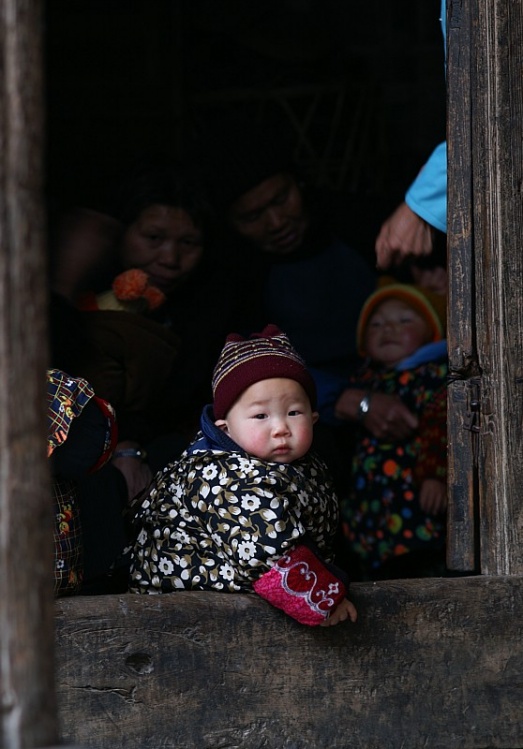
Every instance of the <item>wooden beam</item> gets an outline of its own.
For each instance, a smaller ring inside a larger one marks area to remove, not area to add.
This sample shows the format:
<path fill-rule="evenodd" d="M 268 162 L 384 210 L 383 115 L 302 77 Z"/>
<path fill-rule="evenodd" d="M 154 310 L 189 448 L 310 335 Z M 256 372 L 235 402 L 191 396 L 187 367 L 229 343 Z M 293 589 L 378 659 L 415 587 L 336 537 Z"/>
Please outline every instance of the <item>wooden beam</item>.
<path fill-rule="evenodd" d="M 523 453 L 523 257 L 520 240 L 523 232 L 523 5 L 502 0 L 453 0 L 449 2 L 448 35 L 449 252 L 450 289 L 449 298 L 449 347 L 451 382 L 449 386 L 449 434 L 450 502 L 449 565 L 457 570 L 479 568 L 483 574 L 523 574 L 523 504 L 521 500 Z"/>
<path fill-rule="evenodd" d="M 448 415 L 449 527 L 447 550 L 447 564 L 453 570 L 475 571 L 479 565 L 476 542 L 477 530 L 477 464 L 479 433 L 479 414 L 474 409 L 479 371 L 476 343 L 476 330 L 474 308 L 473 230 L 472 225 L 473 203 L 472 167 L 471 163 L 472 143 L 470 114 L 471 106 L 471 75 L 470 60 L 471 40 L 470 1 L 450 3 L 447 21 L 447 65 L 448 114 L 447 121 L 448 161 L 448 231 L 447 242 L 449 281 L 448 345 L 449 357 Z"/>
<path fill-rule="evenodd" d="M 68 599 L 57 601 L 57 684 L 63 739 L 103 749 L 211 749 L 239 747 L 243 749 L 327 749 L 344 746 L 353 749 L 485 749 L 489 747 L 523 747 L 523 642 L 520 635 L 523 612 L 523 577 L 410 580 L 354 585 L 352 594 L 359 611 L 359 622 L 331 628 L 309 628 L 298 624 L 254 595 L 184 592 L 155 596 L 129 595 Z"/>
<path fill-rule="evenodd" d="M 54 653 L 52 567 L 52 507 L 45 449 L 46 291 L 42 197 L 42 143 L 43 139 L 41 6 L 39 0 L 0 0 L 0 570 L 0 745 L 5 749 L 16 749 L 47 745 L 57 742 L 58 731 L 54 683 Z"/>
<path fill-rule="evenodd" d="M 478 360 L 481 373 L 481 418 L 478 462 L 480 513 L 481 567 L 483 574 L 523 574 L 523 512 L 522 489 L 523 443 L 523 257 L 521 242 L 523 228 L 523 4 L 504 0 L 470 0 L 473 11 L 471 15 L 471 45 L 472 63 L 471 90 L 472 177 L 473 183 L 474 283 Z"/>

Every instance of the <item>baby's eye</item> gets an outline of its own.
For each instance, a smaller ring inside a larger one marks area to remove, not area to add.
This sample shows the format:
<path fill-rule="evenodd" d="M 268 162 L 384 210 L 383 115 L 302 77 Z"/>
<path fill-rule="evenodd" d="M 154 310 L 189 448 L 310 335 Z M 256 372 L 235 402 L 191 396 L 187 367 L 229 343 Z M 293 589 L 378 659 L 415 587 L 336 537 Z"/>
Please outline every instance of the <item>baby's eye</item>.
<path fill-rule="evenodd" d="M 297 416 L 301 414 L 301 411 L 297 409 L 289 411 L 288 415 L 292 417 L 293 416 Z"/>
<path fill-rule="evenodd" d="M 252 418 L 260 420 L 267 418 L 266 414 L 262 413 L 258 413 L 260 414 L 255 414 Z"/>

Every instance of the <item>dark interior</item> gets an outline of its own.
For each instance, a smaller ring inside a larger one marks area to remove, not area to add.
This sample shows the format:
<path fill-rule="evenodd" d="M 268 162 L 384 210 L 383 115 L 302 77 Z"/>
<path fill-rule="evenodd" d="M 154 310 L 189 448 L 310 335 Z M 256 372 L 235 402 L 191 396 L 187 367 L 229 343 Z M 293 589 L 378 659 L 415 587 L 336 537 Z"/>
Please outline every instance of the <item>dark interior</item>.
<path fill-rule="evenodd" d="M 133 158 L 156 147 L 182 156 L 191 131 L 212 111 L 225 108 L 249 109 L 262 118 L 273 109 L 283 115 L 294 138 L 296 159 L 312 183 L 332 189 L 340 198 L 355 243 L 370 253 L 378 226 L 402 198 L 406 188 L 434 146 L 445 137 L 444 55 L 439 20 L 439 0 L 404 0 L 400 3 L 378 0 L 351 3 L 334 0 L 52 0 L 45 3 L 47 106 L 47 192 L 50 203 L 76 202 L 98 207 L 105 185 Z"/>

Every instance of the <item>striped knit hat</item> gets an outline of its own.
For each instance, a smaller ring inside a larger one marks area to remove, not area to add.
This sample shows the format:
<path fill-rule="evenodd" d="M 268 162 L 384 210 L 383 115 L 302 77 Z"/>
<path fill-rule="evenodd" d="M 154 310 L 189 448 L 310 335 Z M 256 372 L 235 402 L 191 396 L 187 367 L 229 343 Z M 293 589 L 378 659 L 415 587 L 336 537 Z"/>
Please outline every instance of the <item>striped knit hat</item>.
<path fill-rule="evenodd" d="M 311 401 L 311 405 L 314 409 L 316 402 L 316 391 L 313 379 L 307 370 L 305 363 L 292 346 L 287 336 L 274 325 L 267 325 L 261 333 L 257 333 L 246 339 L 237 334 L 229 334 L 213 373 L 212 386 L 214 401 L 214 414 L 216 419 L 223 419 L 235 402 L 248 387 L 262 380 L 273 378 L 288 378 L 296 381 L 303 387 Z"/>

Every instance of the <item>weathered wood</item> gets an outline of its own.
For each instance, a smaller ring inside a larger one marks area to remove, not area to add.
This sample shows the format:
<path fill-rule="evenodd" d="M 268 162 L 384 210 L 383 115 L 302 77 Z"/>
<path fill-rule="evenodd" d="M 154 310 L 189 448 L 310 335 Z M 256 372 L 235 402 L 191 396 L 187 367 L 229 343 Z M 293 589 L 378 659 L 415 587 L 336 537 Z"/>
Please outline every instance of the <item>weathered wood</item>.
<path fill-rule="evenodd" d="M 50 487 L 45 452 L 45 373 L 47 353 L 45 329 L 45 273 L 42 198 L 42 143 L 43 139 L 41 6 L 37 0 L 0 0 L 0 570 L 0 746 L 6 749 L 24 749 L 56 742 L 58 731 L 54 684 L 53 637 L 52 546 Z"/>
<path fill-rule="evenodd" d="M 480 511 L 481 569 L 486 574 L 521 574 L 523 570 L 523 514 L 521 470 L 523 463 L 523 256 L 521 249 L 523 221 L 522 185 L 523 181 L 523 76 L 523 4 L 501 0 L 474 2 L 469 0 L 473 13 L 471 17 L 471 47 L 472 61 L 470 122 L 472 147 L 474 277 L 477 348 L 481 379 L 481 418 L 478 462 Z"/>
<path fill-rule="evenodd" d="M 476 577 L 445 580 L 403 581 L 353 585 L 353 596 L 360 614 L 358 623 L 325 629 L 303 627 L 255 596 L 184 592 L 155 597 L 129 595 L 57 601 L 57 688 L 64 739 L 100 749 L 261 749 L 342 749 L 484 749 L 488 747 L 523 747 L 523 578 Z"/>
<path fill-rule="evenodd" d="M 473 571 L 479 562 L 476 552 L 477 466 L 479 415 L 472 410 L 471 403 L 474 399 L 475 380 L 479 373 L 477 359 L 474 308 L 474 286 L 472 214 L 473 210 L 470 113 L 471 95 L 470 45 L 471 41 L 470 18 L 470 3 L 454 2 L 450 4 L 447 22 L 448 102 L 447 134 L 448 138 L 448 234 L 447 243 L 449 278 L 449 294 L 448 337 L 449 363 L 448 407 L 449 529 L 447 551 L 447 563 L 451 569 Z"/>

